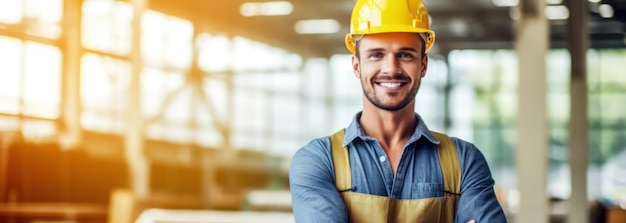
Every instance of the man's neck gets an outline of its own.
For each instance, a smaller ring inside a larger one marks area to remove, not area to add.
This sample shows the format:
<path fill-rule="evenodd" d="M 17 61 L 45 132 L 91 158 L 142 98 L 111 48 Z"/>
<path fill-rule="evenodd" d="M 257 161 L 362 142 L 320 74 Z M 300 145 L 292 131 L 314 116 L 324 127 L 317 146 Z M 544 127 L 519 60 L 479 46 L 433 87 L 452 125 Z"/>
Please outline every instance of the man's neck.
<path fill-rule="evenodd" d="M 417 123 L 414 111 L 414 107 L 411 103 L 404 108 L 396 111 L 388 111 L 373 107 L 374 106 L 365 107 L 359 120 L 359 122 L 366 135 L 377 139 L 381 145 L 385 150 L 397 148 L 398 143 L 403 147 L 415 130 Z"/>

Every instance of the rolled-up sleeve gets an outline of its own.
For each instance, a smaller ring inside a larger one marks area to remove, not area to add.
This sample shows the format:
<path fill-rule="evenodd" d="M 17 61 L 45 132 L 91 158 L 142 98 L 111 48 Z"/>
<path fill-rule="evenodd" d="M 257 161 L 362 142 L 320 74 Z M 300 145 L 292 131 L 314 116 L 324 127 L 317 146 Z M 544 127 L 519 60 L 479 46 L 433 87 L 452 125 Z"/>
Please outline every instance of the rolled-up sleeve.
<path fill-rule="evenodd" d="M 297 223 L 318 222 L 347 222 L 348 217 L 346 208 L 341 196 L 337 190 L 334 182 L 334 171 L 330 155 L 330 144 L 321 139 L 316 139 L 296 152 L 292 159 L 289 172 L 289 181 L 295 219 Z M 327 137 L 325 141 L 329 141 Z"/>

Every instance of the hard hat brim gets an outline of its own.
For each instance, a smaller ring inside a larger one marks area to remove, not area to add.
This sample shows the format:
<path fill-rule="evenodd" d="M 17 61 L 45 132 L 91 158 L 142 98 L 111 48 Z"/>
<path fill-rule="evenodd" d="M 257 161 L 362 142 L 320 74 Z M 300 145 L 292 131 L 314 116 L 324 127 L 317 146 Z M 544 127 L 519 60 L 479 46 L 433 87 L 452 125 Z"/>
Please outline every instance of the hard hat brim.
<path fill-rule="evenodd" d="M 356 41 L 354 37 L 356 35 L 365 35 L 369 34 L 388 33 L 397 32 L 418 33 L 427 33 L 428 37 L 425 41 L 425 51 L 427 51 L 433 46 L 435 39 L 435 35 L 434 31 L 429 30 L 425 29 L 419 29 L 411 27 L 410 30 L 402 31 L 403 29 L 398 29 L 398 27 L 391 27 L 389 28 L 382 28 L 370 29 L 366 31 L 358 31 L 351 33 L 347 34 L 345 38 L 345 42 L 346 46 L 350 52 L 354 55 L 356 52 Z M 402 30 L 398 32 L 397 30 Z"/>

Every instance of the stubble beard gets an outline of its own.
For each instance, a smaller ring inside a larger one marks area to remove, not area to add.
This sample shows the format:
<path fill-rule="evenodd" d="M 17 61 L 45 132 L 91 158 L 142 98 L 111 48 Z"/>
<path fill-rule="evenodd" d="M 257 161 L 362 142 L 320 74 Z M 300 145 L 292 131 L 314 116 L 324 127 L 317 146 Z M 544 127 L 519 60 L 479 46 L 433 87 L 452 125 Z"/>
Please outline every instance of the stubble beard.
<path fill-rule="evenodd" d="M 402 109 L 406 107 L 413 100 L 414 100 L 419 89 L 422 82 L 417 82 L 416 90 L 412 90 L 406 95 L 404 97 L 400 102 L 394 104 L 390 104 L 386 105 L 377 95 L 373 88 L 366 88 L 365 81 L 361 78 L 361 83 L 364 94 L 368 101 L 376 107 L 383 110 L 388 111 L 397 111 Z"/>

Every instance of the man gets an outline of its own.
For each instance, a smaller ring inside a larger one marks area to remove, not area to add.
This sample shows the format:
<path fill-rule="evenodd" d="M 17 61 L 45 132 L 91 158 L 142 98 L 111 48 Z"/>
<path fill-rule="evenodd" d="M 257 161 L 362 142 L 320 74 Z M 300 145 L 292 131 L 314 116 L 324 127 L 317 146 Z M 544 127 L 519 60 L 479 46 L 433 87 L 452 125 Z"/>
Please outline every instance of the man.
<path fill-rule="evenodd" d="M 429 29 L 428 13 L 420 0 L 358 0 L 352 14 L 351 33 L 346 36 L 346 45 L 352 53 L 352 66 L 355 76 L 360 79 L 363 92 L 363 111 L 356 114 L 350 126 L 329 137 L 315 139 L 297 151 L 293 158 L 289 173 L 294 215 L 297 222 L 480 222 L 506 222 L 505 216 L 495 196 L 493 188 L 494 182 L 484 156 L 474 145 L 465 141 L 430 132 L 424 122 L 415 111 L 415 97 L 427 69 L 428 58 L 425 53 L 434 43 L 434 32 Z"/>

